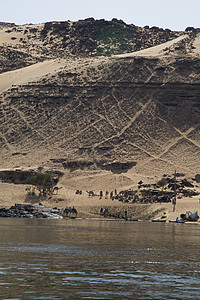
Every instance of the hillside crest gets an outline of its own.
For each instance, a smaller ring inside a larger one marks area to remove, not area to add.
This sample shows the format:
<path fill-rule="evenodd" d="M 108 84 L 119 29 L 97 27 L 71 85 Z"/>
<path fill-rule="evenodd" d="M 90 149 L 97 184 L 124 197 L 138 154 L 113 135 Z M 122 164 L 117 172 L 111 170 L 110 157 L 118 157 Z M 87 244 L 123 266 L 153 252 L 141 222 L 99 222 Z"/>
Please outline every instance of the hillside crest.
<path fill-rule="evenodd" d="M 115 19 L 110 21 L 89 19 L 73 22 L 52 22 L 36 25 L 32 24 L 18 25 L 7 23 L 0 23 L 0 102 L 1 127 L 0 142 L 2 168 L 35 168 L 68 169 L 72 171 L 79 169 L 99 169 L 115 172 L 128 172 L 132 170 L 137 173 L 150 174 L 161 174 L 168 170 L 172 173 L 175 168 L 186 173 L 198 172 L 198 162 L 200 157 L 199 114 L 200 34 L 198 29 L 188 27 L 183 33 L 155 27 L 138 27 L 134 25 L 127 25 L 123 21 Z"/>

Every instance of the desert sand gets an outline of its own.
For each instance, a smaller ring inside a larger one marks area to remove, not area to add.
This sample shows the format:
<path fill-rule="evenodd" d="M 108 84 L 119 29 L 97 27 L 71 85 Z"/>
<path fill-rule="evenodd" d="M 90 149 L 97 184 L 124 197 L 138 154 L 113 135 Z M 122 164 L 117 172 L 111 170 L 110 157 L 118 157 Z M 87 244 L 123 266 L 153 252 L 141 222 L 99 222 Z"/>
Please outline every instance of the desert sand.
<path fill-rule="evenodd" d="M 3 73 L 4 74 L 0 74 L 0 83 L 1 81 L 0 88 L 0 93 L 4 92 L 13 86 L 15 86 L 25 84 L 31 81 L 36 81 L 40 80 L 43 76 L 50 74 L 49 73 L 53 74 L 58 71 L 63 67 L 64 63 L 63 61 L 59 60 L 48 60 L 43 62 L 35 64 L 32 65 L 27 67 L 12 71 Z"/>

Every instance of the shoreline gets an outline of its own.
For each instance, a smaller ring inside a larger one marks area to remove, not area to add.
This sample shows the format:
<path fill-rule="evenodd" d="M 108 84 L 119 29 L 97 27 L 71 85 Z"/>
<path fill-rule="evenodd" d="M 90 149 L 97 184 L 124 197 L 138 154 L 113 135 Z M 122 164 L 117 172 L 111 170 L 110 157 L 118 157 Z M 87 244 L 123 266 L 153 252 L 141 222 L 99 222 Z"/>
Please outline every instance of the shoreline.
<path fill-rule="evenodd" d="M 79 213 L 77 217 L 83 219 L 88 218 L 105 219 L 110 217 L 108 216 L 105 218 L 100 215 L 100 208 L 108 209 L 108 214 L 115 214 L 120 212 L 123 215 L 126 209 L 128 218 L 136 219 L 147 221 L 145 220 L 159 219 L 165 212 L 167 222 L 170 220 L 176 220 L 177 216 L 180 220 L 180 214 L 185 214 L 187 210 L 193 212 L 197 211 L 200 212 L 200 195 L 189 197 L 183 197 L 177 200 L 175 211 L 173 211 L 173 206 L 171 202 L 169 203 L 161 202 L 163 203 L 154 202 L 156 203 L 123 203 L 115 199 L 113 200 L 109 197 L 105 198 L 105 193 L 101 200 L 98 195 L 94 196 L 88 196 L 88 193 L 84 190 L 82 190 L 82 194 L 77 195 L 74 187 L 68 187 L 61 183 L 63 188 L 59 190 L 58 194 L 55 194 L 47 198 L 35 196 L 28 196 L 26 189 L 27 185 L 23 184 L 5 183 L 0 183 L 0 208 L 9 208 L 17 203 L 29 205 L 27 204 L 37 205 L 41 202 L 45 207 L 56 207 L 59 209 L 63 209 L 67 207 L 75 207 Z M 124 188 L 122 187 L 118 187 L 118 191 Z"/>

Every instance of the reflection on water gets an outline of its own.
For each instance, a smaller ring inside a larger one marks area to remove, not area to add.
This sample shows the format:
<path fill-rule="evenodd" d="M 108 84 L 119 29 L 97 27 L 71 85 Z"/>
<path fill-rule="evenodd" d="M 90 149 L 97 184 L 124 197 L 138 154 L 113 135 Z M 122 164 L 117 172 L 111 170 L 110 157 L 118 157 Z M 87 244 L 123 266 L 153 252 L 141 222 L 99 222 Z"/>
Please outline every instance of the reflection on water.
<path fill-rule="evenodd" d="M 128 223 L 124 222 L 112 222 L 85 220 L 58 220 L 12 219 L 0 219 L 1 232 L 0 257 L 0 299 L 146 299 L 199 299 L 200 291 L 200 226 L 181 224 L 167 224 L 143 222 Z"/>

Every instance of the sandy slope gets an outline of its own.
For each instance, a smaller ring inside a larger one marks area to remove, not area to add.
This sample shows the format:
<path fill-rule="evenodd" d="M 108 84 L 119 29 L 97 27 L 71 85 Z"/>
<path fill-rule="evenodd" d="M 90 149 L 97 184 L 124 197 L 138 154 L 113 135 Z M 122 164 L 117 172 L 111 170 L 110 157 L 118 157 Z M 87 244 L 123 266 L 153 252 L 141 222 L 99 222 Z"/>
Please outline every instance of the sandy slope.
<path fill-rule="evenodd" d="M 13 85 L 19 85 L 27 83 L 31 81 L 36 81 L 40 79 L 42 77 L 50 73 L 53 75 L 55 71 L 56 72 L 59 71 L 63 66 L 63 60 L 48 60 L 43 62 L 32 65 L 27 67 L 12 71 L 1 74 L 0 75 L 0 94 L 8 89 Z"/>
<path fill-rule="evenodd" d="M 198 34 L 195 39 L 193 43 L 193 47 L 194 47 L 193 51 L 194 53 L 199 55 L 200 53 L 200 34 Z"/>
<path fill-rule="evenodd" d="M 5 29 L 0 30 L 0 46 L 2 46 L 6 44 L 9 45 L 13 45 L 13 46 L 17 44 L 19 40 L 19 39 L 23 37 L 23 33 L 19 32 L 9 33 L 5 32 L 7 31 L 7 28 Z"/>
<path fill-rule="evenodd" d="M 0 30 L 0 46 L 8 46 L 8 45 L 12 46 L 23 45 L 23 44 L 20 39 L 22 39 L 22 38 L 27 41 L 28 41 L 28 39 L 27 35 L 24 34 L 24 30 L 26 30 L 32 28 L 37 28 L 38 31 L 41 31 L 44 26 L 44 24 L 36 24 L 38 25 L 32 24 L 29 24 L 25 25 L 17 26 L 17 30 L 13 30 L 11 25 L 11 28 L 9 28 L 6 27 Z M 36 43 L 42 45 L 42 42 L 37 39 L 35 39 L 34 43 Z M 24 50 L 20 49 L 20 51 L 24 51 L 25 52 Z M 10 29 L 12 30 L 11 32 Z M 15 50 L 14 48 L 13 50 Z"/>
<path fill-rule="evenodd" d="M 122 58 L 129 57 L 139 56 L 152 57 L 162 56 L 166 53 L 163 51 L 167 48 L 168 48 L 184 39 L 188 37 L 187 35 L 183 35 L 179 37 L 165 43 L 163 43 L 159 45 L 142 50 L 130 53 L 122 54 L 114 56 L 117 57 Z"/>

